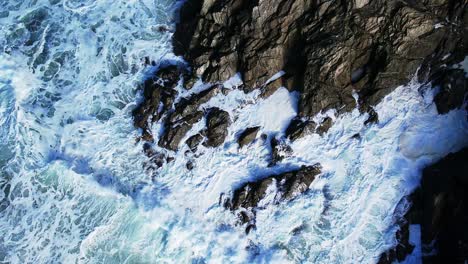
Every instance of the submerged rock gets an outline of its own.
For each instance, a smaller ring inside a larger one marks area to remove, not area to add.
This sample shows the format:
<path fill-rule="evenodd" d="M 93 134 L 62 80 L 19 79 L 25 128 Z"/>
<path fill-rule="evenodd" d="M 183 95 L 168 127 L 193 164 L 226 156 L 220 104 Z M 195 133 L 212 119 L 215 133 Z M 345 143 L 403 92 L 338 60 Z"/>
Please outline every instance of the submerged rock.
<path fill-rule="evenodd" d="M 255 211 L 258 207 L 261 200 L 265 198 L 268 189 L 271 188 L 271 191 L 274 191 L 274 202 L 277 203 L 291 200 L 292 199 L 308 190 L 309 186 L 320 172 L 321 168 L 319 164 L 311 166 L 303 166 L 299 169 L 275 175 L 271 175 L 257 181 L 245 183 L 234 191 L 231 199 L 225 203 L 225 207 L 233 211 L 243 208 L 249 210 L 246 212 L 240 212 L 241 216 L 239 219 L 243 224 L 254 220 Z"/>
<path fill-rule="evenodd" d="M 228 134 L 228 128 L 231 121 L 228 113 L 225 111 L 218 108 L 212 108 L 208 109 L 208 113 L 206 119 L 207 132 L 206 133 L 207 140 L 205 141 L 204 145 L 210 147 L 217 147 L 224 143 L 224 141 Z"/>
<path fill-rule="evenodd" d="M 240 148 L 249 144 L 254 141 L 260 129 L 260 127 L 253 127 L 245 129 L 239 136 L 238 141 L 238 143 Z"/>

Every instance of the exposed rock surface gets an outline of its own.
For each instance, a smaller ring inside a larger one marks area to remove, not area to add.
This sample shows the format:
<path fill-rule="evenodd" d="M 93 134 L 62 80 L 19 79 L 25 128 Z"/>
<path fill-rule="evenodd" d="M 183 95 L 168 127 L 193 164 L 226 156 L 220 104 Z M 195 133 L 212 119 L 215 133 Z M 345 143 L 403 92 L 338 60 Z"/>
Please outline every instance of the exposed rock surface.
<path fill-rule="evenodd" d="M 253 127 L 245 129 L 240 135 L 239 134 L 238 143 L 240 148 L 249 144 L 254 141 L 260 129 L 260 127 Z"/>
<path fill-rule="evenodd" d="M 435 100 L 441 112 L 458 107 L 467 91 L 466 78 L 447 78 L 447 66 L 462 61 L 467 53 L 467 29 L 468 19 L 466 13 L 468 3 L 464 1 L 441 0 L 402 1 L 398 0 L 352 1 L 291 0 L 190 0 L 181 7 L 180 18 L 174 37 L 175 54 L 182 55 L 204 81 L 211 82 L 223 81 L 240 71 L 248 91 L 263 86 L 269 78 L 281 70 L 286 74 L 275 82 L 301 92 L 300 117 L 310 117 L 323 110 L 334 108 L 340 111 L 349 111 L 357 105 L 351 93 L 358 92 L 361 109 L 367 111 L 368 106 L 376 104 L 383 97 L 399 85 L 406 83 L 421 65 L 418 76 L 421 81 L 442 79 L 445 85 L 457 86 L 455 91 L 443 88 L 442 100 Z"/>
<path fill-rule="evenodd" d="M 294 118 L 290 123 L 285 132 L 287 138 L 288 138 L 293 141 L 306 135 L 311 134 L 315 131 L 316 125 L 316 123 L 312 121 L 305 120 L 305 121 L 300 118 Z"/>
<path fill-rule="evenodd" d="M 468 230 L 466 226 L 468 220 L 468 147 L 458 152 L 449 155 L 435 164 L 424 169 L 421 185 L 411 196 L 412 206 L 400 224 L 400 230 L 397 234 L 398 246 L 389 250 L 382 255 L 379 263 L 391 263 L 396 260 L 400 261 L 413 251 L 412 246 L 408 241 L 409 237 L 409 225 L 414 224 L 420 225 L 423 250 L 423 263 L 466 263 L 468 259 Z"/>
<path fill-rule="evenodd" d="M 233 211 L 240 209 L 246 209 L 247 211 L 239 214 L 241 223 L 246 223 L 250 221 L 254 221 L 255 210 L 258 208 L 259 202 L 266 196 L 268 188 L 273 188 L 275 198 L 274 201 L 276 203 L 290 200 L 303 193 L 308 190 L 309 186 L 320 172 L 321 166 L 317 164 L 312 166 L 302 166 L 300 169 L 276 175 L 268 176 L 258 181 L 245 183 L 233 192 L 232 198 L 225 203 L 225 207 Z"/>
<path fill-rule="evenodd" d="M 229 115 L 227 112 L 218 108 L 212 108 L 208 109 L 208 113 L 206 118 L 207 120 L 207 131 L 206 135 L 207 139 L 204 144 L 209 147 L 217 147 L 221 145 L 224 141 L 228 134 L 228 127 L 231 122 Z"/>
<path fill-rule="evenodd" d="M 291 155 L 293 151 L 289 145 L 283 140 L 280 138 L 272 137 L 270 142 L 271 150 L 271 157 L 269 165 L 270 167 L 275 165 L 280 162 L 286 157 L 290 156 Z"/>
<path fill-rule="evenodd" d="M 204 114 L 204 112 L 198 108 L 203 104 L 207 102 L 212 97 L 220 92 L 221 86 L 215 85 L 197 94 L 194 94 L 187 98 L 183 98 L 175 105 L 175 109 L 167 118 L 165 126 L 166 131 L 158 143 L 162 147 L 172 150 L 177 150 L 181 141 L 185 136 L 188 131 L 192 128 L 194 124 L 201 120 Z"/>
<path fill-rule="evenodd" d="M 200 143 L 203 141 L 203 136 L 200 134 L 196 134 L 187 139 L 186 143 L 192 151 L 195 151 Z"/>
<path fill-rule="evenodd" d="M 322 135 L 328 131 L 331 127 L 333 123 L 333 121 L 330 117 L 326 117 L 322 122 L 318 128 L 317 129 L 317 133 L 320 135 Z"/>
<path fill-rule="evenodd" d="M 142 138 L 147 141 L 154 141 L 149 128 L 150 123 L 160 120 L 165 111 L 167 111 L 172 105 L 177 93 L 174 89 L 180 77 L 184 72 L 182 67 L 175 65 L 169 65 L 167 66 L 163 66 L 156 72 L 154 76 L 146 80 L 143 85 L 143 102 L 133 111 L 134 123 L 135 126 L 143 130 Z"/>

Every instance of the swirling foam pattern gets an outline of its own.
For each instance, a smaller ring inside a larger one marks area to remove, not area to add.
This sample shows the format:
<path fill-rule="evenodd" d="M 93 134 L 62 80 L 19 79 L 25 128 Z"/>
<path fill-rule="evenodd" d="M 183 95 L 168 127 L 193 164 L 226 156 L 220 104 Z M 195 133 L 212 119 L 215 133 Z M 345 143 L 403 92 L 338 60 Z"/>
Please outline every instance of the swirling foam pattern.
<path fill-rule="evenodd" d="M 139 132 L 132 127 L 131 111 L 139 100 L 138 85 L 151 68 L 144 68 L 144 57 L 158 62 L 164 59 L 178 60 L 171 52 L 170 32 L 159 32 L 159 25 L 174 26 L 172 14 L 177 3 L 169 0 L 0 0 L 0 174 L 0 263 L 271 263 L 304 262 L 327 263 L 373 263 L 380 253 L 395 244 L 393 219 L 400 211 L 398 202 L 417 185 L 422 167 L 468 144 L 466 111 L 455 110 L 443 116 L 437 115 L 431 90 L 414 82 L 398 88 L 376 107 L 380 120 L 378 124 L 365 127 L 357 110 L 334 119 L 335 124 L 325 136 L 311 135 L 292 143 L 294 154 L 276 167 L 267 168 L 269 149 L 259 141 L 239 151 L 235 142 L 236 134 L 246 127 L 260 125 L 267 134 L 280 136 L 297 110 L 297 94 L 280 89 L 268 99 L 260 99 L 257 91 L 247 94 L 235 90 L 226 95 L 219 94 L 201 107 L 217 106 L 229 112 L 233 120 L 225 146 L 214 149 L 201 148 L 193 171 L 186 171 L 185 147 L 173 155 L 176 159 L 153 175 L 144 170 L 143 165 L 147 161 L 135 139 Z M 306 194 L 286 204 L 274 205 L 267 199 L 261 203 L 266 207 L 257 214 L 257 230 L 246 235 L 241 227 L 235 225 L 235 216 L 218 205 L 220 195 L 249 180 L 320 161 L 324 170 Z M 203 123 L 202 119 L 187 136 L 196 133 Z M 357 133 L 361 134 L 360 140 L 350 138 Z M 240 81 L 233 78 L 226 85 Z M 156 135 L 160 124 L 153 126 Z M 179 87 L 181 96 L 187 93 Z M 192 91 L 205 87 L 201 84 Z M 324 114 L 334 116 L 333 111 Z"/>

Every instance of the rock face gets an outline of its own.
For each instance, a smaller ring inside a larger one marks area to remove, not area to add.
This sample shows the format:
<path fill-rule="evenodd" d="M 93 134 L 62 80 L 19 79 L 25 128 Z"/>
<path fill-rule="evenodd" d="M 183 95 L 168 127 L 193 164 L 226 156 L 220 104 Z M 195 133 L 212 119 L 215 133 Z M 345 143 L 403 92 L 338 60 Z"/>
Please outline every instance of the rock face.
<path fill-rule="evenodd" d="M 241 209 L 240 217 L 241 223 L 246 223 L 250 221 L 254 221 L 255 210 L 258 209 L 259 203 L 266 195 L 269 188 L 273 188 L 274 194 L 274 202 L 276 203 L 290 200 L 303 193 L 308 190 L 309 186 L 320 172 L 321 166 L 317 164 L 312 166 L 302 166 L 300 169 L 276 175 L 270 175 L 258 181 L 245 183 L 233 192 L 232 198 L 225 203 L 225 207 L 233 211 Z"/>
<path fill-rule="evenodd" d="M 207 139 L 204 145 L 210 147 L 217 147 L 221 145 L 224 141 L 228 134 L 228 128 L 231 121 L 228 113 L 218 108 L 212 108 L 208 110 L 207 121 L 206 126 L 207 124 L 207 134 L 206 132 Z"/>
<path fill-rule="evenodd" d="M 412 252 L 413 246 L 408 242 L 409 236 L 409 225 L 414 224 L 420 225 L 423 250 L 423 263 L 466 263 L 468 259 L 468 233 L 466 226 L 468 219 L 468 147 L 458 152 L 449 155 L 435 164 L 424 169 L 421 185 L 409 198 L 412 204 L 410 209 L 400 224 L 400 230 L 397 234 L 398 246 L 387 251 L 381 257 L 379 263 L 391 263 L 396 260 L 404 260 L 406 256 Z M 436 242 L 431 246 L 432 241 Z"/>
<path fill-rule="evenodd" d="M 177 26 L 173 41 L 176 54 L 182 55 L 204 81 L 211 82 L 223 81 L 240 72 L 248 90 L 264 86 L 267 80 L 279 71 L 284 71 L 285 75 L 276 81 L 290 89 L 295 89 L 301 92 L 299 116 L 310 117 L 321 111 L 334 108 L 342 112 L 352 110 L 356 105 L 352 92 L 358 92 L 361 109 L 365 111 L 399 85 L 406 83 L 421 65 L 418 75 L 421 81 L 440 80 L 445 86 L 450 85 L 458 87 L 455 91 L 443 88 L 442 99 L 436 101 L 441 112 L 458 107 L 467 91 L 466 78 L 446 78 L 449 71 L 446 66 L 462 61 L 467 53 L 468 41 L 466 37 L 468 20 L 466 13 L 468 3 L 464 1 L 438 0 L 404 1 L 397 0 L 353 1 L 292 0 L 192 0 L 186 2 L 180 9 L 180 22 Z"/>

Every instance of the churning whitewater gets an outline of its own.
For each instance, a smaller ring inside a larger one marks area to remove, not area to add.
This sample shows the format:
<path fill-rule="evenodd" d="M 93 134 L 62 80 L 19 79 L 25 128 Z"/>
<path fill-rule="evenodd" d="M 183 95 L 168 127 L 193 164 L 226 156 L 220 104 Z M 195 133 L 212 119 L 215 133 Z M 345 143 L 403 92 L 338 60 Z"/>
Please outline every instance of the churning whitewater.
<path fill-rule="evenodd" d="M 132 111 L 141 99 L 139 84 L 154 71 L 162 60 L 180 60 L 171 53 L 171 29 L 174 25 L 173 14 L 177 4 L 174 0 L 91 1 L 65 0 L 0 0 L 0 169 L 0 263 L 302 263 L 375 263 L 381 253 L 396 244 L 394 218 L 404 214 L 407 205 L 403 199 L 418 185 L 421 168 L 468 144 L 468 123 L 465 110 L 455 110 L 439 116 L 433 100 L 435 89 L 415 82 L 397 88 L 375 107 L 379 117 L 379 124 L 363 125 L 367 117 L 356 110 L 336 117 L 333 111 L 319 114 L 317 121 L 329 115 L 335 123 L 325 135 L 312 134 L 291 143 L 293 154 L 274 167 L 268 167 L 269 148 L 259 139 L 250 146 L 238 149 L 237 134 L 247 127 L 262 126 L 262 132 L 271 136 L 282 135 L 297 111 L 298 94 L 281 88 L 269 98 L 262 99 L 258 90 L 248 93 L 235 89 L 226 95 L 219 93 L 200 108 L 218 107 L 228 112 L 233 120 L 225 144 L 213 150 L 200 146 L 196 157 L 187 157 L 184 146 L 172 154 L 176 159 L 155 172 L 146 170 L 143 165 L 148 161 L 136 139 L 141 132 L 133 128 Z M 257 229 L 248 234 L 236 222 L 235 215 L 219 204 L 220 196 L 248 181 L 316 163 L 323 165 L 322 173 L 312 184 L 309 191 L 290 202 L 274 205 L 273 197 L 267 196 L 262 202 L 263 209 L 257 212 Z M 178 86 L 179 97 L 205 89 L 206 85 L 199 83 L 189 92 Z M 242 81 L 236 75 L 224 84 L 228 89 Z M 206 121 L 202 119 L 185 137 L 193 136 Z M 191 172 L 185 168 L 188 158 L 196 164 Z M 157 65 L 144 66 L 146 56 Z M 418 226 L 412 226 L 412 236 L 418 236 Z M 161 124 L 152 128 L 157 139 Z M 160 30 L 161 26 L 168 27 L 169 31 Z M 358 132 L 362 137 L 352 138 Z"/>

